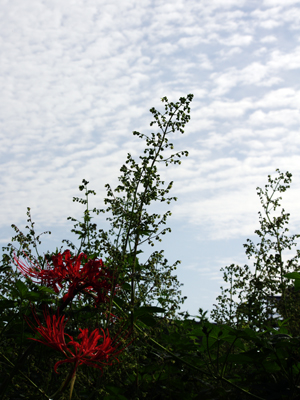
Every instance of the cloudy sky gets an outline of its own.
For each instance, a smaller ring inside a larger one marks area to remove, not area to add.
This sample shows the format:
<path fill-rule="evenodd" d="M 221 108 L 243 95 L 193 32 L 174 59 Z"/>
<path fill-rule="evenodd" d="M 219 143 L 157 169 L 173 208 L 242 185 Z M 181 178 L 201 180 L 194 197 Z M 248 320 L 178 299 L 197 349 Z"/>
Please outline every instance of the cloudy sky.
<path fill-rule="evenodd" d="M 178 202 L 170 206 L 173 214 L 169 221 L 172 232 L 163 243 L 169 261 L 183 260 L 177 272 L 183 285 L 183 294 L 189 297 L 184 308 L 194 315 L 199 307 L 211 309 L 222 282 L 220 268 L 233 263 L 246 263 L 243 245 L 258 226 L 259 199 L 256 193 L 256 186 L 263 187 L 269 174 L 275 175 L 276 168 L 293 173 L 292 188 L 284 195 L 283 205 L 291 214 L 291 233 L 299 233 L 300 157 L 299 111 L 300 101 L 300 0 L 76 0 L 1 0 L 0 31 L 0 127 L 1 174 L 0 245 L 8 244 L 13 232 L 10 226 L 14 222 L 22 231 L 26 224 L 26 207 L 30 206 L 38 233 L 48 229 L 52 231 L 51 239 L 45 239 L 45 245 L 50 251 L 61 245 L 62 238 L 71 238 L 68 215 L 80 218 L 83 209 L 72 201 L 83 178 L 90 181 L 90 188 L 98 192 L 91 206 L 101 207 L 106 183 L 116 184 L 120 168 L 128 152 L 138 156 L 143 147 L 131 131 L 150 132 L 150 107 L 162 109 L 161 98 L 166 95 L 172 102 L 190 93 L 194 94 L 191 110 L 191 118 L 184 135 L 177 134 L 172 139 L 176 150 L 188 150 L 190 155 L 180 166 L 171 167 L 161 174 L 174 182 L 173 196 L 178 196 Z"/>

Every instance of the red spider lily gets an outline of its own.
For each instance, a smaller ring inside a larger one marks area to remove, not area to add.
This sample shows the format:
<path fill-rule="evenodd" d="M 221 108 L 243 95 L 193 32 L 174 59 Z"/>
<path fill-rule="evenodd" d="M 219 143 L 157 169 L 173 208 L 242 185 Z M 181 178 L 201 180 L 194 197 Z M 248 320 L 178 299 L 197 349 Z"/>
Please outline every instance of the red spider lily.
<path fill-rule="evenodd" d="M 103 329 L 95 329 L 90 335 L 87 329 L 80 329 L 81 333 L 77 336 L 80 342 L 74 340 L 72 336 L 65 333 L 64 331 L 66 323 L 64 320 L 64 316 L 58 317 L 55 315 L 50 316 L 45 310 L 44 315 L 46 322 L 46 327 L 42 325 L 35 313 L 33 312 L 34 317 L 39 327 L 33 326 L 31 322 L 26 318 L 28 324 L 42 336 L 42 339 L 29 338 L 33 340 L 40 342 L 53 349 L 63 353 L 66 359 L 57 362 L 54 367 L 56 373 L 59 366 L 64 363 L 74 363 L 73 375 L 75 374 L 78 366 L 84 364 L 103 370 L 103 365 L 112 365 L 114 361 L 119 361 L 117 357 L 128 345 L 128 344 L 121 348 L 121 342 L 117 335 L 114 339 L 110 338 L 108 330 L 106 334 Z M 125 342 L 129 334 L 128 332 L 123 339 Z M 66 337 L 70 340 L 66 343 Z"/>
<path fill-rule="evenodd" d="M 104 302 L 108 299 L 107 293 L 112 291 L 113 295 L 115 290 L 113 275 L 104 265 L 101 259 L 99 260 L 88 260 L 82 267 L 82 258 L 88 257 L 82 253 L 77 257 L 71 258 L 70 250 L 66 250 L 63 255 L 59 254 L 52 257 L 55 270 L 64 270 L 64 279 L 70 283 L 68 293 L 63 298 L 63 300 L 70 298 L 72 299 L 78 292 L 91 290 L 97 293 L 96 304 Z"/>
<path fill-rule="evenodd" d="M 42 280 L 41 276 L 41 272 L 43 271 L 39 264 L 37 262 L 35 263 L 27 257 L 27 256 L 24 252 L 25 259 L 26 261 L 24 262 L 17 258 L 15 254 L 14 255 L 14 260 L 19 271 L 26 277 L 32 280 L 33 282 L 38 283 Z M 58 292 L 59 290 L 55 287 L 54 291 Z"/>
<path fill-rule="evenodd" d="M 106 268 L 101 260 L 89 260 L 82 266 L 82 260 L 88 258 L 83 252 L 77 256 L 72 258 L 69 249 L 62 254 L 52 256 L 53 269 L 47 263 L 47 269 L 42 269 L 38 264 L 33 262 L 27 258 L 27 264 L 21 261 L 15 256 L 13 256 L 18 268 L 22 274 L 34 280 L 39 281 L 51 287 L 58 293 L 59 289 L 63 287 L 62 282 L 69 282 L 68 292 L 63 298 L 63 302 L 68 299 L 72 300 L 76 294 L 83 291 L 87 292 L 92 291 L 96 292 L 96 304 L 102 303 L 108 300 L 108 292 L 114 294 L 116 287 L 114 284 L 113 274 Z"/>
<path fill-rule="evenodd" d="M 22 261 L 14 255 L 14 260 L 19 270 L 25 277 L 30 278 L 33 282 L 37 283 L 41 283 L 48 286 L 52 287 L 57 294 L 62 287 L 62 283 L 65 277 L 63 269 L 54 271 L 47 262 L 46 269 L 42 269 L 38 263 L 31 260 L 24 253 L 26 262 Z"/>
<path fill-rule="evenodd" d="M 31 338 L 30 339 L 40 342 L 54 349 L 63 352 L 65 355 L 65 349 L 67 346 L 65 340 L 65 336 L 68 336 L 70 340 L 74 339 L 69 335 L 64 333 L 64 329 L 67 321 L 64 322 L 65 316 L 61 316 L 57 317 L 55 314 L 51 316 L 44 311 L 44 316 L 46 323 L 46 327 L 43 326 L 36 315 L 34 311 L 33 312 L 34 317 L 39 327 L 35 327 L 25 315 L 25 317 L 28 324 L 32 329 L 40 333 L 44 340 L 42 340 Z"/>

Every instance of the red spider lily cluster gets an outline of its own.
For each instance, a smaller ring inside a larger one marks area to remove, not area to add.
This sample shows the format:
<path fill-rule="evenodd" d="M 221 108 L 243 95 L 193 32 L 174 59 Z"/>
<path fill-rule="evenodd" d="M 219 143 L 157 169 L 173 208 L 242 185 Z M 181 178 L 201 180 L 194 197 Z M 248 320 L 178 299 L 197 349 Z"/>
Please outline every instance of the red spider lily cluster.
<path fill-rule="evenodd" d="M 65 316 L 61 316 L 51 315 L 45 311 L 44 316 L 46 323 L 46 327 L 42 325 L 34 312 L 33 314 L 38 326 L 34 326 L 27 317 L 26 319 L 29 325 L 41 335 L 42 339 L 32 339 L 62 353 L 67 358 L 57 362 L 54 367 L 55 373 L 60 365 L 66 363 L 74 363 L 74 372 L 80 364 L 85 364 L 101 370 L 103 365 L 112 365 L 113 361 L 119 361 L 117 357 L 124 349 L 124 343 L 122 349 L 121 339 L 117 336 L 111 339 L 108 330 L 106 334 L 101 328 L 102 335 L 99 329 L 96 329 L 89 334 L 88 329 L 80 329 L 81 333 L 77 337 L 81 342 L 75 341 L 73 337 L 65 332 L 65 328 L 67 321 L 65 321 Z M 127 337 L 123 338 L 123 342 Z"/>
<path fill-rule="evenodd" d="M 35 282 L 51 287 L 58 294 L 63 287 L 67 285 L 67 292 L 62 299 L 64 304 L 70 303 L 76 295 L 85 293 L 92 294 L 95 299 L 96 306 L 105 303 L 115 294 L 116 288 L 114 273 L 107 268 L 101 260 L 87 259 L 87 255 L 82 253 L 72 258 L 70 251 L 66 250 L 63 254 L 52 255 L 52 265 L 47 264 L 44 270 L 39 264 L 26 258 L 26 263 L 15 256 L 14 259 L 18 269 L 25 276 Z M 130 333 L 123 335 L 123 345 L 119 335 L 111 338 L 108 331 L 96 329 L 90 333 L 85 329 L 81 329 L 76 341 L 71 335 L 65 332 L 66 321 L 64 315 L 52 314 L 44 310 L 45 327 L 40 321 L 33 310 L 33 314 L 37 327 L 26 317 L 27 322 L 31 328 L 40 334 L 41 339 L 32 339 L 62 353 L 66 358 L 56 363 L 54 367 L 55 373 L 60 365 L 66 363 L 74 363 L 72 375 L 76 375 L 76 370 L 79 365 L 85 364 L 102 370 L 104 365 L 111 365 L 115 361 L 119 361 L 117 357 L 126 347 L 125 343 Z"/>
<path fill-rule="evenodd" d="M 83 259 L 87 260 L 87 255 L 82 253 L 77 256 L 72 258 L 69 249 L 62 253 L 52 257 L 53 268 L 47 262 L 46 269 L 42 269 L 38 263 L 34 263 L 27 258 L 27 262 L 23 262 L 15 256 L 14 259 L 18 268 L 23 275 L 31 278 L 35 283 L 39 283 L 53 288 L 56 293 L 63 287 L 63 283 L 68 283 L 68 292 L 63 296 L 63 301 L 69 300 L 72 301 L 76 294 L 84 291 L 87 292 L 91 291 L 96 293 L 96 304 L 102 303 L 107 301 L 109 291 L 113 295 L 116 288 L 114 285 L 114 275 L 104 265 L 101 259 L 97 260 L 89 259 L 86 263 L 82 263 Z"/>

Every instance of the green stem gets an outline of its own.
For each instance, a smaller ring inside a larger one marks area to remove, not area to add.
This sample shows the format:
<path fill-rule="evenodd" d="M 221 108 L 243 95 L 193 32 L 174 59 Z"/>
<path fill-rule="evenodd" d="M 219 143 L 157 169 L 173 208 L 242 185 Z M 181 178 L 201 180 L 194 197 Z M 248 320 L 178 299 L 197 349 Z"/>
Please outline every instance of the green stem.
<path fill-rule="evenodd" d="M 76 370 L 78 366 L 76 363 L 74 367 L 73 366 L 70 372 L 64 381 L 61 385 L 59 389 L 51 396 L 51 400 L 55 399 L 57 396 L 64 392 L 70 382 L 70 393 L 69 400 L 71 400 L 75 381 L 76 377 Z"/>
<path fill-rule="evenodd" d="M 49 400 L 49 396 L 41 389 L 26 375 L 21 371 L 20 370 L 21 375 L 33 386 L 45 397 Z M 11 367 L 15 367 L 15 366 L 4 354 L 0 352 L 0 355 L 9 363 Z"/>
<path fill-rule="evenodd" d="M 20 368 L 23 364 L 25 361 L 27 357 L 32 351 L 37 344 L 39 342 L 33 341 L 27 348 L 17 361 L 12 370 L 1 385 L 0 388 L 0 399 L 4 399 L 3 398 L 13 378 L 18 372 Z M 61 313 L 66 306 L 70 303 L 71 299 L 69 298 L 59 307 L 59 311 L 57 312 Z"/>

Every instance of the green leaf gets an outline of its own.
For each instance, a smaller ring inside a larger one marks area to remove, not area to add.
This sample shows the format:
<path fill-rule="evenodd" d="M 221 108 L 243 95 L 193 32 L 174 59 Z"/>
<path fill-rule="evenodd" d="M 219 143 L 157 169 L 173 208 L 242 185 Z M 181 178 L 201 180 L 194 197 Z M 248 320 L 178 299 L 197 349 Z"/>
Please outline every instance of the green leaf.
<path fill-rule="evenodd" d="M 107 385 L 105 388 L 109 394 L 109 396 L 105 396 L 104 399 L 111 399 L 113 395 L 113 399 L 118 400 L 127 400 L 127 397 L 126 397 L 121 394 L 123 391 L 123 389 L 119 388 L 119 387 Z"/>
<path fill-rule="evenodd" d="M 300 280 L 298 279 L 296 279 L 294 283 L 295 290 L 300 290 Z"/>
<path fill-rule="evenodd" d="M 237 364 L 247 364 L 253 362 L 251 363 L 261 362 L 264 356 L 262 353 L 255 349 L 254 349 L 247 352 L 243 352 L 238 354 L 231 354 L 220 357 L 219 362 L 227 361 L 230 362 Z"/>
<path fill-rule="evenodd" d="M 10 300 L 4 299 L 0 301 L 0 309 L 5 309 L 14 308 L 16 306 L 16 302 L 12 300 Z"/>
<path fill-rule="evenodd" d="M 36 301 L 42 298 L 41 294 L 36 292 L 28 292 L 24 297 L 25 299 L 33 301 Z"/>
<path fill-rule="evenodd" d="M 152 315 L 148 314 L 144 314 L 138 317 L 138 319 L 146 325 L 150 327 L 152 327 L 156 325 L 156 321 Z"/>
<path fill-rule="evenodd" d="M 135 309 L 134 314 L 134 318 L 135 320 L 139 320 L 141 321 L 148 326 L 154 326 L 156 325 L 156 321 L 154 317 L 150 314 L 159 312 L 160 313 L 164 313 L 165 309 L 159 307 L 145 306 Z"/>
<path fill-rule="evenodd" d="M 41 286 L 40 288 L 39 286 L 39 291 L 42 293 L 48 293 L 56 295 L 56 293 L 52 288 Z"/>
<path fill-rule="evenodd" d="M 131 291 L 131 285 L 127 283 L 123 283 L 122 285 L 122 289 L 126 290 L 127 291 Z"/>
<path fill-rule="evenodd" d="M 288 273 L 284 275 L 286 277 L 290 279 L 299 279 L 300 281 L 300 273 L 296 272 L 290 272 L 292 273 Z"/>
<path fill-rule="evenodd" d="M 10 294 L 12 298 L 20 298 L 20 294 L 19 291 L 14 288 L 11 288 L 10 290 Z"/>
<path fill-rule="evenodd" d="M 141 307 L 137 310 L 140 310 L 144 312 L 145 313 L 164 313 L 165 311 L 165 309 L 163 308 L 152 306 L 143 306 L 145 307 Z"/>
<path fill-rule="evenodd" d="M 19 292 L 21 298 L 22 296 L 22 298 L 27 294 L 28 290 L 27 286 L 20 280 L 17 280 L 15 284 Z"/>

